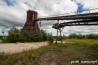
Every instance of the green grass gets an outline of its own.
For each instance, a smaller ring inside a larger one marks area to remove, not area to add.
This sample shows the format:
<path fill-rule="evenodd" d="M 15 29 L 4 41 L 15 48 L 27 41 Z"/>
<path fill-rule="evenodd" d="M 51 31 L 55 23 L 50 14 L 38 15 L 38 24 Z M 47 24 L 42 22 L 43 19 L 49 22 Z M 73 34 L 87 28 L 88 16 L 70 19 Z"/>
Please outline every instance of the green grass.
<path fill-rule="evenodd" d="M 84 60 L 98 60 L 98 40 L 85 40 L 71 39 L 67 39 L 65 40 L 66 42 L 65 44 L 51 45 L 45 46 L 38 49 L 33 50 L 25 51 L 18 53 L 10 54 L 0 53 L 0 65 L 53 65 L 51 64 L 58 65 L 76 65 L 74 64 L 71 64 L 71 61 L 76 60 L 81 60 L 79 61 Z M 85 65 L 98 65 L 98 64 L 83 64 Z M 83 65 L 81 64 L 76 64 L 77 65 Z"/>

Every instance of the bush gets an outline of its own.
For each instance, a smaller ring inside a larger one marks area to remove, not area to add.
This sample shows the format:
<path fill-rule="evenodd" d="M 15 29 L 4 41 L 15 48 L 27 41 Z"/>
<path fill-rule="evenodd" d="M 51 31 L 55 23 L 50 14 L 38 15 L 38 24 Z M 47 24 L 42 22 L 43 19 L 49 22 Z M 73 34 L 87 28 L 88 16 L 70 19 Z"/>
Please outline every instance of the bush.
<path fill-rule="evenodd" d="M 20 31 L 16 28 L 11 28 L 9 32 L 9 34 L 5 39 L 4 37 L 4 41 L 8 42 L 9 43 L 15 43 L 19 41 L 20 35 Z"/>
<path fill-rule="evenodd" d="M 54 39 L 52 35 L 48 34 L 47 39 L 47 40 L 51 46 L 53 43 Z"/>
<path fill-rule="evenodd" d="M 72 34 L 70 35 L 66 38 L 73 39 L 98 39 L 98 34 L 90 34 L 84 35 L 80 34 L 76 35 L 78 34 Z"/>
<path fill-rule="evenodd" d="M 3 37 L 4 36 L 0 36 L 0 41 Z"/>
<path fill-rule="evenodd" d="M 3 38 L 2 41 L 3 42 L 11 43 L 22 42 L 38 42 L 47 41 L 47 39 L 52 42 L 53 38 L 52 40 L 52 35 L 48 35 L 45 31 L 41 30 L 39 30 L 41 31 L 33 35 L 30 35 L 26 33 L 21 33 L 19 29 L 15 28 L 11 28 L 9 32 L 9 35 L 8 36 Z"/>
<path fill-rule="evenodd" d="M 1 42 L 6 43 L 7 41 L 7 37 L 3 37 L 1 40 Z"/>

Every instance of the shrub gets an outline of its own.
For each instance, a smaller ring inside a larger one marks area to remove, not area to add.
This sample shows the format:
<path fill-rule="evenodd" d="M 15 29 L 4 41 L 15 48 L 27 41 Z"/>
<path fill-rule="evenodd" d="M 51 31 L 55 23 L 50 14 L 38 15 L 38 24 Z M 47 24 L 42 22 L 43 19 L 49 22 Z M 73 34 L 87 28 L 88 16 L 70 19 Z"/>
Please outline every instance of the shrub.
<path fill-rule="evenodd" d="M 16 28 L 11 28 L 9 32 L 9 34 L 6 38 L 5 40 L 9 43 L 15 43 L 19 41 L 20 33 L 20 31 Z"/>
<path fill-rule="evenodd" d="M 4 36 L 0 36 L 0 41 L 3 37 Z"/>
<path fill-rule="evenodd" d="M 24 32 L 21 33 L 19 29 L 15 28 L 11 28 L 9 32 L 8 36 L 2 39 L 2 42 L 12 43 L 21 42 L 38 42 L 47 41 L 47 39 L 52 42 L 53 42 L 52 35 L 48 35 L 45 31 L 41 30 L 39 30 L 41 31 L 33 35 L 29 35 L 28 33 L 24 33 Z"/>
<path fill-rule="evenodd" d="M 66 38 L 73 39 L 98 39 L 98 34 L 90 34 L 84 35 L 80 34 L 76 35 L 78 34 L 72 34 L 70 35 Z"/>
<path fill-rule="evenodd" d="M 51 46 L 53 43 L 54 39 L 52 35 L 48 34 L 47 36 L 47 40 Z"/>

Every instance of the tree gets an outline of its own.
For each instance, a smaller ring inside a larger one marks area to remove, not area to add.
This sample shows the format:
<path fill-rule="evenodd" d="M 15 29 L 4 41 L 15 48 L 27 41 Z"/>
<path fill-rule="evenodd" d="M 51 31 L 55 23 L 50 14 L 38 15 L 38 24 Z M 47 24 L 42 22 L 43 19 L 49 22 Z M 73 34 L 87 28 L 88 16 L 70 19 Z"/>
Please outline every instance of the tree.
<path fill-rule="evenodd" d="M 11 28 L 9 32 L 9 34 L 7 38 L 7 41 L 10 43 L 15 43 L 19 41 L 20 35 L 20 30 L 14 27 L 15 28 Z"/>

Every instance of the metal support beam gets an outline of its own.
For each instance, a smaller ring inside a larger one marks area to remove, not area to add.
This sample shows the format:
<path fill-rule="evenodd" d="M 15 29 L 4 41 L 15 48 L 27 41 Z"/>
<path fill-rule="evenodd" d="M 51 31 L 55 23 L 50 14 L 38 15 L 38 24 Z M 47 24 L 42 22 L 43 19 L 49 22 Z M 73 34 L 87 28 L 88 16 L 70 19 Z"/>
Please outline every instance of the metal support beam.
<path fill-rule="evenodd" d="M 61 23 L 58 25 L 57 23 L 53 25 L 52 29 L 53 28 L 58 29 L 58 28 L 62 28 L 66 26 L 87 26 L 94 25 L 98 25 L 98 19 L 92 19 L 90 20 L 86 20 L 74 21 L 67 22 Z"/>
<path fill-rule="evenodd" d="M 42 20 L 75 20 L 80 19 L 78 20 L 83 19 L 98 19 L 98 12 L 94 12 L 96 13 L 92 13 L 80 14 L 73 15 L 61 16 L 52 17 L 40 18 L 36 19 L 37 21 Z"/>

